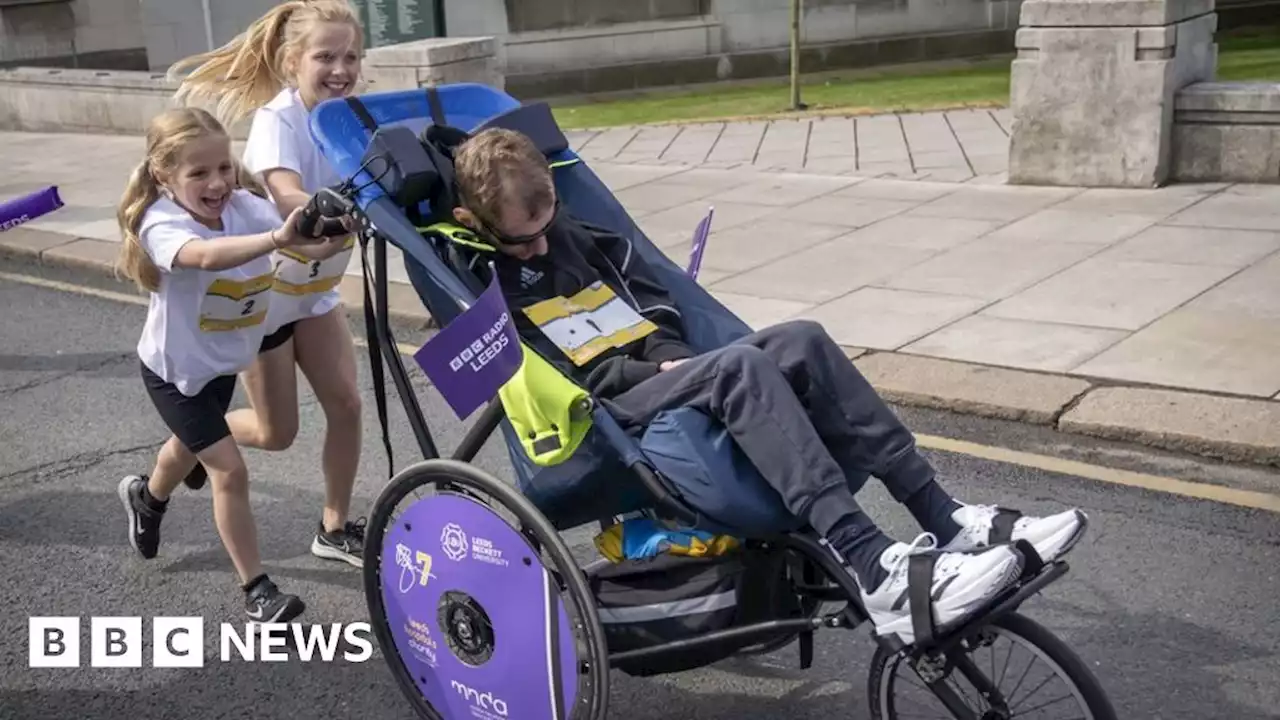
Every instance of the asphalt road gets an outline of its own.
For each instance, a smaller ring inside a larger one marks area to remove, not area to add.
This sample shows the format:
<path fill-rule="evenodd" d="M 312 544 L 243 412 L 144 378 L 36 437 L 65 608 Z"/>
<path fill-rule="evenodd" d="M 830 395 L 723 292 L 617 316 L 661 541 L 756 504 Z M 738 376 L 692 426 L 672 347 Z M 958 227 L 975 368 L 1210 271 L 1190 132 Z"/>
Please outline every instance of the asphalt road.
<path fill-rule="evenodd" d="M 129 548 L 115 486 L 121 475 L 146 471 L 166 433 L 140 385 L 134 348 L 145 308 L 0 279 L 0 549 L 4 556 L 0 603 L 9 608 L 0 620 L 0 718 L 138 720 L 167 717 L 289 719 L 301 717 L 407 719 L 414 717 L 378 654 L 368 663 L 207 663 L 203 669 L 153 669 L 147 661 L 142 669 L 89 669 L 88 616 L 112 615 L 153 617 L 202 615 L 207 625 L 240 621 L 240 592 L 214 528 L 209 492 L 176 494 L 164 527 L 160 557 L 144 562 Z M 1023 609 L 1061 636 L 1091 665 L 1107 687 L 1121 718 L 1280 718 L 1280 515 L 1055 474 L 958 455 L 931 453 L 947 486 L 964 500 L 1010 504 L 1034 512 L 1077 504 L 1092 515 L 1091 533 L 1072 555 L 1072 572 Z M 611 717 L 628 719 L 867 718 L 866 672 L 873 647 L 864 631 L 819 634 L 815 667 L 797 671 L 794 647 L 758 660 L 736 660 L 694 672 L 647 680 L 612 674 Z M 361 621 L 368 616 L 357 570 L 310 557 L 308 547 L 323 499 L 318 459 L 324 419 L 304 382 L 302 430 L 293 449 L 275 454 L 249 451 L 254 503 L 265 564 L 281 584 L 306 596 L 312 623 Z M 1276 474 L 1147 454 L 1124 446 L 1076 441 L 1024 427 L 906 410 L 902 412 L 919 431 L 1256 489 L 1280 487 Z M 28 616 L 81 616 L 86 637 L 80 669 L 29 669 L 27 662 Z M 368 508 L 387 475 L 373 402 L 366 402 L 366 429 L 356 508 Z M 873 482 L 861 497 L 875 517 L 898 538 L 916 535 L 908 515 Z M 454 448 L 464 429 L 421 378 L 419 392 L 441 447 Z M 393 394 L 391 399 L 397 467 L 416 457 L 408 426 Z M 508 478 L 503 451 L 492 442 L 477 463 Z M 578 551 L 590 547 L 588 534 L 569 537 Z M 207 644 L 206 657 L 219 653 L 215 635 Z M 361 381 L 370 386 L 362 354 Z"/>

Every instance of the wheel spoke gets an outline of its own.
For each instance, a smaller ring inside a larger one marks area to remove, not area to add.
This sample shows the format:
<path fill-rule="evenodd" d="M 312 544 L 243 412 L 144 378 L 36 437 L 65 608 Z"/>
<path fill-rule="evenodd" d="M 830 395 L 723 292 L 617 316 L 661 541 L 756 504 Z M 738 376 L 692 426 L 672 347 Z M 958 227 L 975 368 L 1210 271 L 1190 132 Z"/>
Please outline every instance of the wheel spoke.
<path fill-rule="evenodd" d="M 1072 695 L 1068 694 L 1050 701 L 1037 705 L 1024 711 L 1015 713 L 1012 717 L 1016 717 L 1025 713 L 1030 713 L 1058 703 L 1064 700 L 1070 700 L 1074 699 Z"/>
<path fill-rule="evenodd" d="M 1031 697 L 1041 688 L 1056 677 L 1056 674 L 1051 674 L 1038 684 L 1033 690 L 1029 691 L 1023 701 L 1020 701 L 1011 705 L 1011 709 L 1018 706 L 1024 701 Z M 1010 697 L 1012 700 L 1012 693 Z"/>
<path fill-rule="evenodd" d="M 969 693 L 960 683 L 955 681 L 953 677 L 948 679 L 948 683 L 955 688 L 959 695 L 963 696 L 966 705 L 975 710 L 984 710 L 988 705 L 982 697 L 980 692 L 975 691 L 979 700 L 978 702 L 971 701 Z"/>
<path fill-rule="evenodd" d="M 1036 660 L 1035 654 L 1032 652 L 1031 662 L 1024 671 L 1018 682 L 1015 686 L 1013 690 L 1006 695 L 1007 698 L 1013 698 L 1024 681 L 1031 668 L 1035 666 Z"/>
<path fill-rule="evenodd" d="M 912 675 L 893 673 L 894 683 L 901 681 L 919 689 L 932 703 L 926 704 L 912 697 L 901 697 L 893 692 L 894 713 L 896 717 L 908 717 L 937 718 L 941 720 L 951 720 L 950 715 L 921 715 L 913 713 L 908 715 L 901 712 L 898 708 L 898 704 L 904 700 L 915 706 L 932 713 L 938 712 L 935 704 L 940 702 L 935 693 L 924 684 L 915 669 L 911 667 Z M 901 668 L 904 664 L 910 667 L 907 663 L 897 663 L 894 668 Z"/>
<path fill-rule="evenodd" d="M 1000 676 L 1000 680 L 996 682 L 996 687 L 998 688 L 1003 684 L 1003 680 L 1005 677 L 1009 667 L 1009 662 L 1016 644 L 1010 641 L 1009 646 L 1009 650 L 1002 668 Z M 992 652 L 993 660 L 995 653 L 994 648 L 993 647 Z"/>

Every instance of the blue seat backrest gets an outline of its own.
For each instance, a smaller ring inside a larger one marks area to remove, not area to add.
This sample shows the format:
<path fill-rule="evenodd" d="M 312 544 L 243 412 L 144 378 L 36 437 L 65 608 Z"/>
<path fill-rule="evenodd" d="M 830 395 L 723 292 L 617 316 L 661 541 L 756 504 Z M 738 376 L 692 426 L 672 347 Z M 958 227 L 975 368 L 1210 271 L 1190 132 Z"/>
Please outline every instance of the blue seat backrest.
<path fill-rule="evenodd" d="M 544 469 L 534 466 L 524 454 L 509 422 L 501 425 L 520 488 L 560 529 L 648 507 L 652 502 L 624 461 L 640 452 L 678 487 L 691 505 L 727 526 L 716 529 L 747 534 L 770 534 L 787 528 L 792 521 L 778 497 L 736 446 L 723 427 L 696 411 L 681 409 L 662 414 L 638 441 L 619 432 L 593 430 L 575 457 L 561 465 Z M 581 218 L 631 237 L 637 253 L 653 267 L 684 315 L 687 339 L 697 352 L 711 351 L 749 333 L 751 329 L 688 276 L 646 237 L 614 195 L 585 163 L 563 164 L 577 159 L 545 105 L 519 110 L 520 102 L 496 89 L 472 83 L 438 87 L 437 91 L 445 124 L 471 132 L 487 125 L 520 129 L 530 135 L 557 165 L 556 185 L 564 205 Z M 329 100 L 314 111 L 310 128 L 326 157 L 345 178 L 357 172 L 368 140 L 368 131 L 345 103 Z M 415 289 L 433 315 L 448 323 L 458 312 L 447 291 L 431 279 L 412 254 L 424 251 L 436 254 L 463 279 L 445 248 L 433 247 L 403 222 L 382 228 L 391 242 L 405 250 L 406 270 Z M 426 91 L 398 91 L 362 96 L 363 105 L 378 126 L 406 125 L 419 134 L 432 120 Z M 375 184 L 360 194 L 367 203 L 382 194 Z M 474 276 L 464 283 L 474 293 L 477 287 Z M 357 178 L 361 183 L 372 179 L 366 171 Z"/>

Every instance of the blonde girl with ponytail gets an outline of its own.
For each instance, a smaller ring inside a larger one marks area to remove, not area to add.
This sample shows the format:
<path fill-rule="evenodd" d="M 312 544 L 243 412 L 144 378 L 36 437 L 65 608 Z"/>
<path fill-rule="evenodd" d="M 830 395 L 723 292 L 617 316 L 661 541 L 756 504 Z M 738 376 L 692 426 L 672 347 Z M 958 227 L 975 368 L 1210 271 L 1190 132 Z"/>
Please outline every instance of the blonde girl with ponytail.
<path fill-rule="evenodd" d="M 309 114 L 321 101 L 353 94 L 359 79 L 364 33 L 356 13 L 345 0 L 293 0 L 277 5 L 224 47 L 178 62 L 169 74 L 180 81 L 178 100 L 211 106 L 228 125 L 252 118 L 244 159 L 245 166 L 261 179 L 283 216 L 304 205 L 318 189 L 341 182 L 309 135 Z M 277 252 L 275 290 L 267 331 L 257 362 L 241 376 L 252 408 L 229 413 L 228 422 L 239 444 L 276 452 L 291 447 L 299 427 L 296 368 L 306 376 L 325 414 L 326 426 L 321 461 L 326 491 L 325 504 L 310 548 L 314 555 L 363 567 L 363 521 L 350 522 L 349 513 L 362 446 L 362 406 L 357 382 L 354 346 L 337 288 L 350 262 L 354 241 L 350 236 L 328 241 L 310 258 L 291 252 Z M 197 488 L 203 481 L 198 468 L 187 484 Z"/>
<path fill-rule="evenodd" d="M 225 417 L 235 389 L 236 375 L 253 361 L 263 338 L 273 297 L 271 252 L 318 242 L 302 236 L 297 225 L 301 211 L 292 212 L 284 222 L 260 185 L 232 156 L 230 137 L 218 120 L 204 110 L 180 107 L 153 118 L 146 136 L 146 155 L 133 172 L 116 214 L 123 235 L 118 267 L 150 296 L 149 309 L 137 348 L 141 374 L 152 403 L 172 434 L 160 450 L 150 474 L 126 476 L 117 487 L 128 518 L 130 544 L 146 559 L 154 558 L 159 550 L 160 526 L 172 492 L 199 462 L 212 480 L 215 525 L 241 579 L 246 612 L 252 620 L 285 622 L 306 607 L 297 596 L 283 594 L 262 571 L 248 492 L 248 471 Z"/>

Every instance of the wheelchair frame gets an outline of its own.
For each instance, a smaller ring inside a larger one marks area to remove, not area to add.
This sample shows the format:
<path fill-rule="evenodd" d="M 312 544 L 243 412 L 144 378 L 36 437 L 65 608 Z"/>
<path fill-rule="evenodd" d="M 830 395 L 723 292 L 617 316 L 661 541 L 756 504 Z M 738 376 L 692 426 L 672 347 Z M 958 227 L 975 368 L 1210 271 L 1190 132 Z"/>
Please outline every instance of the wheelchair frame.
<path fill-rule="evenodd" d="M 587 634 L 589 657 L 578 665 L 579 689 L 587 675 L 593 692 L 579 695 L 579 705 L 569 710 L 569 717 L 604 718 L 607 712 L 608 671 L 630 660 L 666 658 L 722 641 L 761 642 L 756 646 L 734 645 L 739 655 L 769 652 L 799 639 L 801 668 L 812 663 L 812 638 L 818 629 L 856 629 L 869 619 L 852 576 L 839 556 L 810 529 L 747 539 L 748 544 L 797 559 L 801 578 L 789 578 L 788 591 L 815 604 L 798 618 L 764 620 L 632 651 L 611 653 L 605 645 L 594 595 L 587 586 L 587 576 L 567 548 L 558 528 L 518 489 L 470 464 L 505 419 L 500 399 L 491 399 L 449 458 L 444 458 L 436 446 L 389 324 L 386 243 L 418 233 L 403 211 L 385 194 L 364 195 L 345 183 L 341 191 L 318 192 L 307 209 L 311 219 L 350 213 L 358 223 L 365 282 L 365 319 L 377 407 L 389 463 L 394 463 L 387 427 L 384 356 L 423 459 L 394 474 L 375 503 L 366 544 L 364 586 L 376 636 L 399 686 L 421 716 L 438 717 L 410 676 L 392 634 L 382 594 L 382 539 L 391 507 L 416 485 L 435 485 L 447 493 L 458 493 L 495 509 L 475 492 L 493 497 L 521 520 L 520 535 L 539 555 L 546 549 L 556 567 L 541 563 L 542 571 L 555 578 L 579 616 L 578 629 Z M 965 644 L 984 644 L 990 630 L 1001 629 L 1019 635 L 1063 668 L 1080 696 L 1089 696 L 1087 712 L 1095 720 L 1114 720 L 1115 715 L 1097 679 L 1061 640 L 1016 612 L 1021 604 L 1069 571 L 1065 560 L 1043 565 L 1027 543 L 1018 543 L 1027 561 L 1021 576 L 977 613 L 939 634 L 929 611 L 913 616 L 917 639 L 911 646 L 870 633 L 877 646 L 867 689 L 873 717 L 882 717 L 876 703 L 882 690 L 874 681 L 888 677 L 883 670 L 891 659 L 906 658 L 927 686 L 955 717 L 967 720 L 1006 720 L 1009 715 L 1006 699 L 968 655 Z M 678 490 L 640 453 L 628 465 L 652 501 L 651 509 L 696 527 L 700 513 L 681 499 Z M 436 285 L 464 312 L 477 296 L 435 248 L 413 255 Z M 617 422 L 597 404 L 594 426 L 619 453 L 634 443 Z M 978 717 L 946 682 L 952 671 L 961 673 L 992 708 Z M 444 124 L 438 88 L 426 89 L 433 123 Z M 931 606 L 927 587 L 912 589 L 913 607 Z M 352 102 L 353 109 L 371 131 L 369 112 Z M 372 293 L 369 284 L 368 244 L 374 244 Z M 844 601 L 843 608 L 823 615 L 822 603 Z M 612 519 L 601 519 L 603 529 Z"/>
<path fill-rule="evenodd" d="M 633 651 L 604 654 L 610 670 L 623 662 L 641 658 L 658 659 L 728 640 L 761 639 L 767 652 L 800 639 L 800 668 L 807 669 L 812 661 L 812 636 L 818 629 L 856 629 L 870 619 L 860 602 L 859 590 L 840 558 L 809 530 L 748 539 L 750 543 L 773 547 L 774 552 L 791 552 L 820 573 L 823 584 L 792 583 L 791 588 L 803 599 L 823 602 L 845 602 L 843 609 L 822 615 L 820 606 L 805 618 L 761 621 Z M 362 246 L 371 241 L 374 246 L 375 311 L 372 315 L 376 345 L 386 361 L 424 460 L 405 468 L 390 481 L 376 504 L 380 507 L 393 486 L 418 474 L 431 474 L 439 470 L 458 473 L 458 462 L 466 465 L 480 491 L 503 498 L 503 505 L 523 516 L 536 515 L 550 530 L 551 545 L 558 543 L 558 533 L 533 505 L 514 489 L 470 464 L 504 419 L 502 403 L 495 398 L 486 405 L 447 461 L 439 453 L 388 322 L 386 276 L 386 240 L 370 229 L 369 217 L 357 209 L 353 214 L 362 226 Z M 925 633 L 933 636 L 909 646 L 871 633 L 873 639 L 886 653 L 909 655 L 929 687 L 957 718 L 979 720 L 945 681 L 948 675 L 940 669 L 949 660 L 994 707 L 1002 701 L 997 688 L 958 646 L 977 631 L 1011 612 L 1069 570 L 1064 559 L 1045 565 L 1029 564 L 1020 579 L 991 601 L 988 608 L 942 634 Z M 639 460 L 630 467 L 655 503 L 653 507 L 682 522 L 696 523 L 700 514 L 682 501 L 668 481 L 651 466 Z M 380 601 L 381 581 L 377 562 L 365 562 L 365 593 L 370 602 Z M 380 644 L 386 647 L 394 643 L 384 623 L 374 623 Z M 608 435 L 624 432 L 616 423 L 606 422 L 599 427 Z M 566 559 L 582 573 L 563 544 L 552 553 Z M 591 718 L 605 717 L 606 701 L 600 698 Z M 407 694 L 417 689 L 395 672 Z M 379 390 L 379 413 L 385 420 L 384 397 Z M 380 542 L 368 544 L 381 556 Z M 440 258 L 438 271 L 450 271 Z"/>

